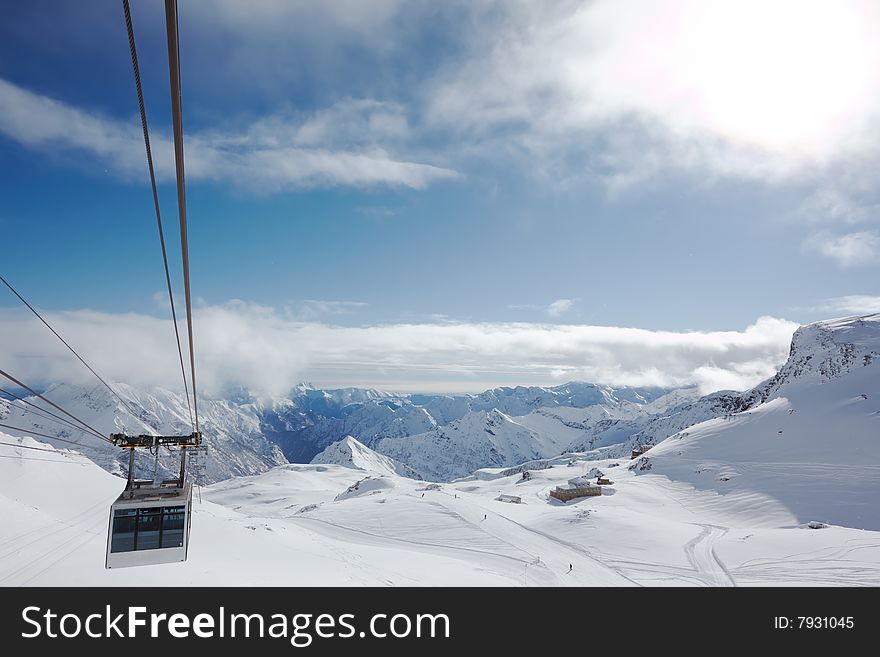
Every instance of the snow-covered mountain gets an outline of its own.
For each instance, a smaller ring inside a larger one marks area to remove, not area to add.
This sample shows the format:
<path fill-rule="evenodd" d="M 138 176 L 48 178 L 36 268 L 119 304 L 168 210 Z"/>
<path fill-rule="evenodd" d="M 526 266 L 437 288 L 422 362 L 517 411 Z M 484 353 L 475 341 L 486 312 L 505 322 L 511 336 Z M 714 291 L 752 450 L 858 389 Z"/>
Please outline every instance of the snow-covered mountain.
<path fill-rule="evenodd" d="M 307 462 L 328 445 L 350 434 L 371 448 L 378 439 L 403 438 L 431 431 L 461 419 L 472 412 L 497 410 L 508 416 L 520 416 L 542 408 L 568 408 L 601 405 L 618 408 L 625 405 L 640 406 L 656 401 L 670 390 L 657 388 L 616 388 L 585 383 L 571 383 L 549 388 L 523 386 L 495 388 L 476 395 L 411 395 L 387 393 L 370 389 L 319 390 L 308 386 L 297 386 L 286 400 L 254 401 L 263 432 L 280 445 L 289 461 Z"/>
<path fill-rule="evenodd" d="M 643 396 L 632 389 L 625 396 L 600 386 L 569 384 L 542 394 L 534 389 L 519 388 L 529 392 L 507 406 L 521 411 L 546 402 L 523 415 L 510 415 L 498 409 L 470 411 L 461 418 L 417 435 L 381 437 L 372 444 L 373 449 L 407 464 L 427 479 L 445 481 L 468 475 L 481 468 L 512 467 L 525 461 L 546 459 L 567 452 L 585 452 L 600 449 L 609 457 L 628 455 L 633 444 L 643 441 L 653 444 L 692 424 L 727 412 L 726 402 L 699 397 L 695 388 L 685 388 L 662 395 Z M 476 406 L 499 397 L 495 391 L 489 391 Z M 576 386 L 581 394 L 571 395 L 571 389 Z M 721 393 L 718 398 L 725 400 L 728 393 Z M 582 407 L 568 405 L 573 403 L 588 404 Z"/>
<path fill-rule="evenodd" d="M 422 477 L 408 466 L 402 464 L 387 456 L 382 455 L 372 450 L 351 436 L 347 437 L 328 446 L 311 461 L 312 464 L 332 464 L 352 468 L 379 475 L 396 475 L 417 480 Z"/>
<path fill-rule="evenodd" d="M 138 415 L 133 414 L 103 386 L 53 385 L 44 393 L 47 398 L 106 435 L 117 432 L 133 434 L 190 434 L 192 430 L 184 396 L 161 389 L 146 391 L 115 382 L 114 389 Z M 258 416 L 247 406 L 240 406 L 225 400 L 200 399 L 199 408 L 202 434 L 208 449 L 200 482 L 207 483 L 231 477 L 258 473 L 287 462 L 280 448 L 262 433 Z M 30 431 L 58 438 L 49 442 L 60 448 L 72 447 L 68 441 L 75 441 L 95 463 L 112 472 L 119 473 L 127 466 L 127 455 L 117 448 L 88 434 L 64 427 L 55 421 L 37 416 L 19 402 L 0 401 L 0 422 L 24 429 L 16 434 L 25 435 Z M 176 473 L 179 466 L 179 453 L 162 450 L 156 459 L 145 451 L 139 451 L 137 465 L 139 476 L 149 477 L 154 474 L 165 477 Z M 34 399 L 42 407 L 47 407 L 41 401 Z"/>
<path fill-rule="evenodd" d="M 767 499 L 783 506 L 799 523 L 813 520 L 861 528 L 880 529 L 880 507 L 875 503 L 880 487 L 880 314 L 814 323 L 798 330 L 793 337 L 790 356 L 777 375 L 742 395 L 728 414 L 689 427 L 665 440 L 633 464 L 637 473 L 657 474 L 729 497 L 751 496 L 757 506 Z"/>
<path fill-rule="evenodd" d="M 655 445 L 672 435 L 690 426 L 709 419 L 725 416 L 747 408 L 751 403 L 742 393 L 734 391 L 721 391 L 675 403 L 659 412 L 650 407 L 641 409 L 639 416 L 631 420 L 609 420 L 603 423 L 598 423 L 588 435 L 587 440 L 575 441 L 569 445 L 568 451 L 576 452 L 602 448 L 602 452 L 605 456 L 619 458 L 628 456 L 634 447 Z"/>
<path fill-rule="evenodd" d="M 256 397 L 244 390 L 229 391 L 225 399 L 200 399 L 202 426 L 208 448 L 204 482 L 218 481 L 231 476 L 255 474 L 284 462 L 309 462 L 330 445 L 351 436 L 372 449 L 381 440 L 391 451 L 394 440 L 420 436 L 414 445 L 399 448 L 395 453 L 411 455 L 407 464 L 426 475 L 460 476 L 482 467 L 513 464 L 578 442 L 598 446 L 624 440 L 643 426 L 641 422 L 625 422 L 664 408 L 666 397 L 676 400 L 693 393 L 686 389 L 673 394 L 661 389 L 615 388 L 583 383 L 572 383 L 551 388 L 532 387 L 496 388 L 477 395 L 409 395 L 354 388 L 322 390 L 306 385 L 296 386 L 287 397 Z M 139 390 L 124 384 L 112 384 L 137 415 L 132 414 L 102 386 L 53 385 L 45 395 L 103 433 L 126 431 L 130 433 L 189 433 L 191 427 L 184 397 L 163 389 Z M 63 447 L 70 440 L 81 441 L 102 467 L 121 473 L 124 455 L 109 445 L 31 414 L 19 403 L 0 402 L 0 420 L 8 414 L 9 426 L 57 437 L 56 446 Z M 423 436 L 442 429 L 459 434 L 460 445 L 443 466 L 425 467 L 435 461 L 445 463 L 443 455 L 435 453 Z M 177 471 L 177 456 L 162 451 L 157 461 L 145 454 L 139 454 L 138 472 L 163 476 Z M 494 438 L 486 443 L 494 421 L 503 435 L 514 424 L 516 436 Z M 419 455 L 415 446 L 424 443 L 426 452 Z"/>
<path fill-rule="evenodd" d="M 557 387 L 522 386 L 494 388 L 478 394 L 453 396 L 442 395 L 432 396 L 412 396 L 413 401 L 422 405 L 439 424 L 446 424 L 464 417 L 468 412 L 497 410 L 509 416 L 522 416 L 543 408 L 559 408 L 563 407 L 582 408 L 601 405 L 613 407 L 626 403 L 642 405 L 655 401 L 670 392 L 667 388 L 632 388 L 628 387 L 614 388 L 609 386 L 578 382 L 571 382 Z"/>
<path fill-rule="evenodd" d="M 560 443 L 553 434 L 542 434 L 525 427 L 497 409 L 489 411 L 474 411 L 449 424 L 415 436 L 383 438 L 374 443 L 376 450 L 410 466 L 425 478 L 434 481 L 447 481 L 470 474 L 479 467 L 507 465 L 558 454 L 565 446 L 564 442 Z"/>
<path fill-rule="evenodd" d="M 394 395 L 370 389 L 321 390 L 306 386 L 297 386 L 286 399 L 255 400 L 252 406 L 259 419 L 263 433 L 280 446 L 289 461 L 296 462 L 308 462 L 329 445 L 349 435 L 353 436 L 369 447 L 378 436 L 407 436 L 423 432 L 438 426 L 434 418 L 422 407 L 415 404 L 405 395 Z"/>
<path fill-rule="evenodd" d="M 593 386 L 581 388 L 575 396 L 563 386 L 546 395 L 532 389 L 515 397 L 516 403 L 508 406 L 522 410 L 529 408 L 528 399 L 533 396 L 534 404 L 544 404 L 523 415 L 512 416 L 493 409 L 489 412 L 471 413 L 448 424 L 408 438 L 385 438 L 372 445 L 375 449 L 411 466 L 429 479 L 446 480 L 463 476 L 482 468 L 510 468 L 524 461 L 547 459 L 562 453 L 594 452 L 608 458 L 626 458 L 634 447 L 656 445 L 671 437 L 709 420 L 730 421 L 742 413 L 781 396 L 792 386 L 823 386 L 850 376 L 879 360 L 880 322 L 877 314 L 822 322 L 802 327 L 794 334 L 789 358 L 777 374 L 753 389 L 742 392 L 722 391 L 699 397 L 695 388 L 686 388 L 648 397 L 628 397 Z M 482 403 L 506 398 L 493 390 L 479 397 Z M 880 415 L 876 424 L 864 429 L 880 434 Z M 579 403 L 595 402 L 583 407 L 568 405 L 575 400 Z M 817 420 L 816 426 L 828 426 Z"/>

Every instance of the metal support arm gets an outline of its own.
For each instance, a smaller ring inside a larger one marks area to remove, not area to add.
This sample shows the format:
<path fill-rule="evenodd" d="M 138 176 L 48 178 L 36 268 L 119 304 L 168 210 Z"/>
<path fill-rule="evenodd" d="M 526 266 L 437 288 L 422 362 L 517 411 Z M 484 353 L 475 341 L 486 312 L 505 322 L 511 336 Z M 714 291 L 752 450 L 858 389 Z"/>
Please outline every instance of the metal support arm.
<path fill-rule="evenodd" d="M 163 436 L 143 435 L 131 436 L 124 434 L 111 434 L 110 439 L 116 445 L 123 448 L 152 448 L 160 446 L 197 447 L 201 445 L 202 437 L 201 432 L 195 432 L 189 435 Z"/>

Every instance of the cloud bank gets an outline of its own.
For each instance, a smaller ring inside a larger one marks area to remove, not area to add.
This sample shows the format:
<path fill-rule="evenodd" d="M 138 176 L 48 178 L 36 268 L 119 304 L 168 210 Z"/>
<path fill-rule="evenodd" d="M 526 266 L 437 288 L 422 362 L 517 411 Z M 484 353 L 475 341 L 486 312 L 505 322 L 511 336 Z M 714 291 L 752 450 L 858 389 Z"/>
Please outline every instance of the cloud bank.
<path fill-rule="evenodd" d="M 763 316 L 742 331 L 675 332 L 616 327 L 514 323 L 452 323 L 394 324 L 348 327 L 295 319 L 287 312 L 237 301 L 198 309 L 194 314 L 198 374 L 203 392 L 213 395 L 234 384 L 258 391 L 281 395 L 297 382 L 310 381 L 322 386 L 368 386 L 405 391 L 474 391 L 497 385 L 550 384 L 579 380 L 615 385 L 674 386 L 697 384 L 705 392 L 725 388 L 744 389 L 773 374 L 785 359 L 796 323 Z M 180 385 L 170 320 L 135 314 L 106 314 L 83 310 L 48 313 L 47 318 L 103 376 L 141 386 L 157 385 L 176 390 Z M 17 310 L 0 310 L 0 364 L 21 379 L 39 383 L 58 381 L 88 382 L 91 375 L 35 320 Z"/>
<path fill-rule="evenodd" d="M 187 180 L 218 182 L 260 192 L 274 192 L 290 189 L 345 186 L 358 187 L 395 186 L 421 189 L 437 181 L 455 178 L 459 175 L 450 169 L 400 158 L 391 154 L 387 148 L 409 130 L 400 106 L 380 102 L 347 100 L 306 117 L 298 117 L 283 113 L 265 117 L 240 132 L 203 131 L 188 132 L 186 139 Z M 138 118 L 125 121 L 72 106 L 0 79 L 0 132 L 25 147 L 52 153 L 64 152 L 89 155 L 117 177 L 129 179 L 145 175 L 146 165 L 142 135 Z M 173 147 L 170 137 L 153 128 L 151 134 L 157 174 L 162 181 L 174 179 Z"/>
<path fill-rule="evenodd" d="M 865 230 L 835 236 L 827 231 L 821 231 L 809 237 L 804 243 L 804 249 L 815 252 L 834 261 L 844 267 L 849 267 L 867 265 L 877 265 L 880 260 L 880 230 Z"/>
<path fill-rule="evenodd" d="M 512 164 L 555 185 L 597 180 L 615 191 L 683 170 L 703 184 L 719 178 L 756 181 L 761 184 L 802 184 L 811 180 L 841 196 L 876 188 L 875 172 L 880 166 L 880 8 L 869 0 L 810 1 L 708 0 L 628 1 L 490 0 L 444 3 L 352 0 L 243 3 L 227 0 L 187 4 L 193 47 L 212 54 L 211 63 L 247 97 L 261 88 L 270 100 L 273 113 L 236 130 L 193 132 L 187 146 L 193 179 L 222 181 L 270 192 L 299 187 L 388 185 L 423 188 L 477 162 Z M 118 173 L 143 173 L 136 119 L 124 122 L 65 104 L 0 80 L 0 132 L 31 148 L 63 148 L 89 153 Z M 321 74 L 305 79 L 320 90 L 322 108 L 303 116 L 290 112 L 287 103 L 309 104 L 290 93 L 301 67 L 278 64 L 303 59 Z M 161 171 L 172 172 L 168 135 L 155 135 Z M 456 35 L 433 52 L 418 35 L 430 37 L 432 28 Z M 160 11 L 144 8 L 145 29 L 158 30 Z M 831 198 L 830 213 L 858 217 Z M 372 68 L 354 72 L 359 54 Z M 414 154 L 427 151 L 438 165 Z"/>
<path fill-rule="evenodd" d="M 868 295 L 847 295 L 840 297 L 836 297 L 828 299 L 812 308 L 813 312 L 830 313 L 835 313 L 839 315 L 859 315 L 876 313 L 880 313 L 880 296 Z"/>
<path fill-rule="evenodd" d="M 473 49 L 434 79 L 427 93 L 429 119 L 490 143 L 501 129 L 506 147 L 543 160 L 549 174 L 575 176 L 574 163 L 589 177 L 600 177 L 613 186 L 627 185 L 677 169 L 711 177 L 744 178 L 768 183 L 786 182 L 843 165 L 849 176 L 865 177 L 856 164 L 875 157 L 880 109 L 880 40 L 877 4 L 859 0 L 836 2 L 694 0 L 597 2 L 502 2 L 478 26 L 485 39 L 471 39 Z"/>

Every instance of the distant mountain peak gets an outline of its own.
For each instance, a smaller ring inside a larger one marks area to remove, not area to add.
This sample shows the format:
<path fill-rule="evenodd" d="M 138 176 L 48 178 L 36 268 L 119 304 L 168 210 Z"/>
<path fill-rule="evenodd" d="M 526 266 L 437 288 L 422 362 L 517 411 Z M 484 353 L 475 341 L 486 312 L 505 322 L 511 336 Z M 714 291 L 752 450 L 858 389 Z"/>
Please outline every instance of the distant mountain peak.
<path fill-rule="evenodd" d="M 364 471 L 369 473 L 381 475 L 395 475 L 418 480 L 423 479 L 413 469 L 387 456 L 377 453 L 350 435 L 338 441 L 334 442 L 313 458 L 311 464 L 333 464 Z"/>
<path fill-rule="evenodd" d="M 798 328 L 793 335 L 788 359 L 778 373 L 745 395 L 750 398 L 752 405 L 766 401 L 785 387 L 796 383 L 823 382 L 838 378 L 864 366 L 880 360 L 880 313 L 818 321 Z"/>

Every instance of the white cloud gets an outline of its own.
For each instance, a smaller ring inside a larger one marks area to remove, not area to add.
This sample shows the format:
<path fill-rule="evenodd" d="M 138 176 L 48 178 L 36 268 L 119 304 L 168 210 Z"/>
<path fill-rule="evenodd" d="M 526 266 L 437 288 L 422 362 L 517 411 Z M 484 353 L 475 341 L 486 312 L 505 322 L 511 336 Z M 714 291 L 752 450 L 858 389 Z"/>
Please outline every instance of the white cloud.
<path fill-rule="evenodd" d="M 36 94 L 0 78 L 0 105 L 4 106 L 0 117 L 0 132 L 26 147 L 50 149 L 57 146 L 83 150 L 104 162 L 112 163 L 122 175 L 131 175 L 137 168 L 139 159 L 143 160 L 140 170 L 145 168 L 142 133 L 136 123 L 127 124 L 71 107 L 54 99 Z M 167 157 L 168 143 L 162 144 L 159 137 L 154 145 L 156 153 Z M 140 142 L 140 154 L 136 149 Z"/>
<path fill-rule="evenodd" d="M 709 182 L 722 176 L 772 183 L 788 182 L 873 188 L 880 163 L 880 7 L 869 0 L 814 1 L 786 0 L 645 0 L 615 1 L 495 0 L 446 2 L 274 0 L 254 4 L 224 0 L 186 3 L 181 8 L 191 38 L 233 88 L 277 101 L 295 88 L 339 101 L 307 117 L 280 111 L 236 132 L 193 134 L 190 141 L 192 176 L 267 190 L 326 185 L 400 185 L 418 188 L 451 177 L 471 156 L 515 163 L 559 186 L 597 179 L 615 190 L 683 170 Z M 137 125 L 99 117 L 32 94 L 27 104 L 0 81 L 0 130 L 33 147 L 61 146 L 93 153 L 118 172 L 143 175 Z M 440 24 L 458 35 L 428 57 L 419 36 Z M 446 154 L 433 164 L 405 145 L 429 144 Z M 159 31 L 161 8 L 144 5 L 144 30 Z M 167 138 L 157 135 L 164 172 L 172 171 Z M 418 81 L 409 83 L 410 68 L 399 64 L 412 58 Z M 832 201 L 830 212 L 853 215 Z M 391 100 L 345 98 L 352 93 Z"/>
<path fill-rule="evenodd" d="M 568 312 L 575 305 L 575 300 L 569 299 L 558 299 L 550 304 L 546 309 L 548 316 L 555 318 L 559 317 Z"/>
<path fill-rule="evenodd" d="M 366 187 L 390 185 L 421 189 L 434 182 L 458 177 L 451 169 L 396 157 L 387 150 L 387 145 L 405 135 L 408 128 L 399 106 L 370 101 L 348 100 L 298 121 L 293 117 L 281 115 L 261 119 L 241 133 L 210 131 L 187 133 L 187 180 L 205 180 L 225 183 L 253 190 L 271 192 L 295 188 L 345 186 Z M 59 150 L 89 154 L 118 177 L 145 176 L 146 167 L 141 130 L 136 119 L 126 122 L 71 106 L 0 79 L 0 132 L 24 146 L 53 153 Z M 170 180 L 174 175 L 172 143 L 168 137 L 154 129 L 151 134 L 157 174 L 161 179 Z"/>
<path fill-rule="evenodd" d="M 353 313 L 368 307 L 370 305 L 365 302 L 353 301 L 325 300 L 302 300 L 304 301 L 294 302 L 289 305 L 288 309 L 291 315 L 297 319 L 306 321 L 310 320 L 314 320 L 326 315 L 345 315 Z"/>
<path fill-rule="evenodd" d="M 859 315 L 865 314 L 880 313 L 880 296 L 864 295 L 847 295 L 828 299 L 811 309 L 817 312 Z"/>
<path fill-rule="evenodd" d="M 449 64 L 428 90 L 428 117 L 436 124 L 449 126 L 475 141 L 504 135 L 505 156 L 520 149 L 540 168 L 573 156 L 585 174 L 621 186 L 678 168 L 708 176 L 730 176 L 771 182 L 799 177 L 837 162 L 865 159 L 878 145 L 876 122 L 880 107 L 880 25 L 877 4 L 862 0 L 804 3 L 797 0 L 675 0 L 668 2 L 598 0 L 594 2 L 498 2 L 484 16 L 498 16 L 495 23 L 477 22 L 473 50 L 459 61 Z"/>
<path fill-rule="evenodd" d="M 155 291 L 151 297 L 154 307 L 160 310 L 170 312 L 171 306 L 167 291 Z"/>
<path fill-rule="evenodd" d="M 554 301 L 547 305 L 525 304 L 509 304 L 508 308 L 514 310 L 525 310 L 541 312 L 552 318 L 558 318 L 570 311 L 580 299 L 572 299 L 562 298 Z"/>
<path fill-rule="evenodd" d="M 321 385 L 367 385 L 404 390 L 476 390 L 494 385 L 549 384 L 561 377 L 619 385 L 675 385 L 698 384 L 706 391 L 732 386 L 744 389 L 773 374 L 786 357 L 795 323 L 763 316 L 743 331 L 675 332 L 616 327 L 514 323 L 466 323 L 456 322 L 345 327 L 293 320 L 284 312 L 239 301 L 224 305 L 199 308 L 194 315 L 198 377 L 204 392 L 218 392 L 231 383 L 279 394 L 305 379 Z M 135 314 L 106 314 L 89 311 L 49 312 L 47 319 L 103 376 L 137 385 L 179 386 L 171 321 Z M 31 317 L 18 311 L 2 310 L 0 314 L 0 360 L 6 369 L 28 382 L 89 381 L 90 374 Z"/>
<path fill-rule="evenodd" d="M 355 209 L 355 211 L 364 216 L 376 219 L 388 219 L 397 215 L 397 210 L 384 206 L 360 206 Z"/>
<path fill-rule="evenodd" d="M 840 235 L 834 235 L 828 232 L 822 232 L 815 234 L 806 240 L 804 247 L 808 250 L 816 252 L 835 261 L 840 265 L 846 267 L 862 265 L 875 265 L 880 264 L 880 231 L 874 230 L 866 230 Z"/>
<path fill-rule="evenodd" d="M 348 98 L 314 114 L 297 126 L 293 139 L 295 143 L 306 146 L 316 146 L 330 144 L 362 144 L 365 138 L 373 142 L 397 142 L 410 136 L 410 127 L 404 108 L 396 103 L 362 99 L 352 99 Z M 272 142 L 285 133 L 286 126 L 275 120 L 258 124 L 252 131 L 263 130 Z"/>
<path fill-rule="evenodd" d="M 335 0 L 331 2 L 320 0 L 262 0 L 257 3 L 244 3 L 239 0 L 204 0 L 197 2 L 188 2 L 180 9 L 194 13 L 193 20 L 210 26 L 214 29 L 223 29 L 229 36 L 255 35 L 264 41 L 267 34 L 274 34 L 289 38 L 292 31 L 300 38 L 320 36 L 329 40 L 333 34 L 337 39 L 357 37 L 369 40 L 378 40 L 385 36 L 383 29 L 399 12 L 404 4 L 404 0 L 372 0 L 368 3 L 358 0 Z"/>
<path fill-rule="evenodd" d="M 828 221 L 852 224 L 880 219 L 880 204 L 856 197 L 851 194 L 835 188 L 823 188 L 816 191 L 807 198 L 795 213 L 796 217 L 814 221 Z"/>

